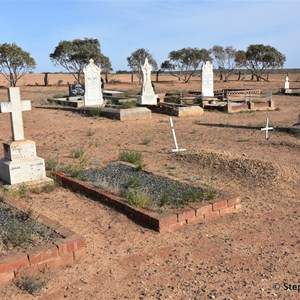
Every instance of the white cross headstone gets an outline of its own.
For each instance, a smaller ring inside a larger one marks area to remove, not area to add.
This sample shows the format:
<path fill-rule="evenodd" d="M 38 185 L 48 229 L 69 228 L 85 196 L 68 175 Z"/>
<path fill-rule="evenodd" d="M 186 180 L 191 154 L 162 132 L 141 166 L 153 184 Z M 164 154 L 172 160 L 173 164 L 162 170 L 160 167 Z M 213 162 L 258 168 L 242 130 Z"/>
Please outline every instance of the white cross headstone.
<path fill-rule="evenodd" d="M 31 110 L 31 102 L 28 100 L 21 101 L 19 88 L 15 87 L 13 88 L 9 88 L 8 95 L 9 93 L 9 101 L 11 102 L 1 102 L 0 105 L 0 112 L 3 113 L 10 113 L 11 115 L 11 123 L 13 136 L 13 140 L 16 141 L 20 141 L 24 140 L 24 133 L 23 122 L 22 111 L 27 111 Z"/>
<path fill-rule="evenodd" d="M 4 158 L 0 160 L 0 179 L 12 186 L 25 183 L 34 184 L 40 184 L 53 183 L 53 180 L 46 177 L 45 164 L 44 159 L 36 156 L 36 146 L 34 141 L 29 140 L 25 140 L 24 135 L 22 112 L 25 111 L 31 110 L 31 104 L 29 100 L 21 101 L 20 96 L 20 92 L 18 87 L 11 87 L 8 91 L 9 102 L 0 102 L 0 113 L 11 113 L 11 122 L 13 138 L 13 141 L 3 143 L 4 151 Z"/>
<path fill-rule="evenodd" d="M 179 152 L 186 151 L 186 149 L 180 148 L 178 146 L 177 140 L 174 127 L 173 125 L 173 121 L 171 117 L 170 118 L 170 125 L 172 133 L 173 139 L 174 139 L 175 149 L 171 149 L 172 152 Z"/>
<path fill-rule="evenodd" d="M 273 130 L 274 129 L 273 127 L 269 127 L 269 120 L 267 117 L 266 123 L 266 127 L 261 129 L 261 131 L 265 131 L 265 139 L 268 140 L 269 140 L 270 136 L 269 138 L 268 132 L 269 130 Z"/>
<path fill-rule="evenodd" d="M 150 65 L 146 56 L 146 58 L 144 64 L 141 68 L 143 76 L 143 82 L 141 94 L 138 99 L 138 103 L 144 105 L 157 105 L 157 95 L 155 95 L 154 89 L 153 89 L 151 81 L 151 74 L 152 68 L 151 63 Z"/>

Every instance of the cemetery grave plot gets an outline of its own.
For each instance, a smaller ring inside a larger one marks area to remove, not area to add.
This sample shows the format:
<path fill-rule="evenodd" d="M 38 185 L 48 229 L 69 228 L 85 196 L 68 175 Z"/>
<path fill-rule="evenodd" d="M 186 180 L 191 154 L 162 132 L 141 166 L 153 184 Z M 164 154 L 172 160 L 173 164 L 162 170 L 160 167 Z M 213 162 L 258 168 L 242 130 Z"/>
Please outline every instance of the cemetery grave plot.
<path fill-rule="evenodd" d="M 83 237 L 42 215 L 37 215 L 20 202 L 11 198 L 1 196 L 0 211 L 0 285 L 5 284 L 10 281 L 16 279 L 33 276 L 39 273 L 62 266 L 71 264 L 83 258 L 85 242 Z"/>
<path fill-rule="evenodd" d="M 272 98 L 272 92 L 268 91 L 256 90 L 223 89 L 225 90 L 218 90 L 214 91 L 214 97 L 206 97 L 200 96 L 197 98 L 199 102 L 201 107 L 205 109 L 217 109 L 228 113 L 253 111 L 274 110 L 275 108 L 274 102 Z"/>
<path fill-rule="evenodd" d="M 80 173 L 79 179 L 72 177 L 60 172 L 56 172 L 57 179 L 66 187 L 72 190 L 80 192 L 116 209 L 125 214 L 136 222 L 161 233 L 174 231 L 187 224 L 195 224 L 214 220 L 225 214 L 236 212 L 241 209 L 241 201 L 239 197 L 226 197 L 213 188 L 210 182 L 206 182 L 200 187 L 192 186 L 170 178 L 141 169 L 134 165 L 122 162 L 118 162 L 109 165 L 102 169 L 95 169 L 85 170 Z"/>

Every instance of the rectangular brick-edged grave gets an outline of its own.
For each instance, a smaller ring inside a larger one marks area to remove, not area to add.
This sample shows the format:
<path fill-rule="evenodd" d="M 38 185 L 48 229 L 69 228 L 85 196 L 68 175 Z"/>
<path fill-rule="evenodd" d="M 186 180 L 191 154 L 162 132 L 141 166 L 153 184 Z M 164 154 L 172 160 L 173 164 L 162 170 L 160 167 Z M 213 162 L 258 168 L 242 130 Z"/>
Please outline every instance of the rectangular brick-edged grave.
<path fill-rule="evenodd" d="M 25 275 L 37 273 L 71 264 L 78 261 L 84 257 L 85 253 L 85 241 L 82 236 L 65 227 L 43 215 L 39 215 L 37 221 L 51 229 L 60 236 L 51 243 L 49 242 L 21 253 L 17 252 L 6 255 L 0 256 L 0 284 L 3 285 L 14 279 Z M 27 209 L 25 205 L 19 201 L 9 198 L 5 198 L 4 202 L 13 208 L 25 213 Z"/>
<path fill-rule="evenodd" d="M 156 231 L 160 233 L 171 232 L 176 230 L 188 224 L 198 224 L 214 220 L 225 214 L 238 212 L 241 208 L 241 201 L 240 197 L 223 197 L 218 199 L 196 203 L 189 203 L 185 208 L 171 209 L 170 211 L 158 212 L 150 209 L 146 209 L 129 205 L 125 199 L 105 189 L 98 187 L 87 181 L 83 181 L 68 175 L 62 172 L 56 172 L 56 179 L 65 187 L 73 191 L 81 193 L 108 206 L 113 208 L 126 215 L 132 220 L 137 223 Z"/>

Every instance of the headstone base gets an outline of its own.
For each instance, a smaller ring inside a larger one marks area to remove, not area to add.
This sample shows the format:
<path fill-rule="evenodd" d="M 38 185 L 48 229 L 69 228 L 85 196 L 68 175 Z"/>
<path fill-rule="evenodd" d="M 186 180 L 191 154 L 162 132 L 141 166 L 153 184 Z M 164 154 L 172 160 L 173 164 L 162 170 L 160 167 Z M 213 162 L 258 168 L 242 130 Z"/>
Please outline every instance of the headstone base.
<path fill-rule="evenodd" d="M 45 170 L 45 166 L 44 159 L 37 157 L 33 158 L 19 159 L 12 161 L 5 158 L 0 160 L 0 178 L 4 181 L 10 184 L 16 184 L 25 182 L 29 181 L 42 179 L 46 177 Z"/>
<path fill-rule="evenodd" d="M 10 190 L 17 189 L 25 185 L 29 187 L 40 187 L 48 185 L 54 185 L 54 180 L 50 178 L 46 177 L 45 178 L 31 181 L 19 183 L 17 184 L 6 184 L 4 181 L 2 187 L 6 190 Z"/>
<path fill-rule="evenodd" d="M 97 107 L 101 106 L 100 107 L 104 105 L 104 103 L 103 98 L 99 99 L 91 100 L 93 99 L 86 99 L 85 97 L 84 102 L 84 106 L 88 107 L 91 106 L 99 106 Z"/>
<path fill-rule="evenodd" d="M 36 156 L 36 149 L 35 142 L 30 140 L 24 140 L 22 141 L 14 141 L 8 142 L 3 144 L 5 157 L 0 160 L 0 179 L 5 182 L 12 185 L 33 181 L 40 180 L 44 180 L 46 177 L 45 164 L 44 159 Z"/>
<path fill-rule="evenodd" d="M 137 100 L 138 104 L 143 105 L 157 105 L 157 97 L 158 99 L 157 95 L 153 94 L 149 94 L 151 95 L 145 95 L 139 96 Z"/>

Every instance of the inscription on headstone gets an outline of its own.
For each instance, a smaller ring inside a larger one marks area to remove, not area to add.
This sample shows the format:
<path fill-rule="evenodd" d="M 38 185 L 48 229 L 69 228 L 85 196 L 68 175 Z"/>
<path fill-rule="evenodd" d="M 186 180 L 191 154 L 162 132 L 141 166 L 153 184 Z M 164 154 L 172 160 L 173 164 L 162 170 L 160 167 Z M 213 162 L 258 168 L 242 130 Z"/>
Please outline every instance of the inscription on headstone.
<path fill-rule="evenodd" d="M 85 67 L 83 71 L 85 76 L 85 95 L 84 99 L 85 103 L 85 106 L 96 106 L 103 105 L 103 97 L 101 87 L 101 70 L 96 64 L 95 66 L 94 62 L 91 58 L 89 64 Z"/>
<path fill-rule="evenodd" d="M 206 61 L 202 68 L 202 93 L 201 93 L 203 97 L 214 97 L 213 82 L 213 65 L 208 61 Z"/>

